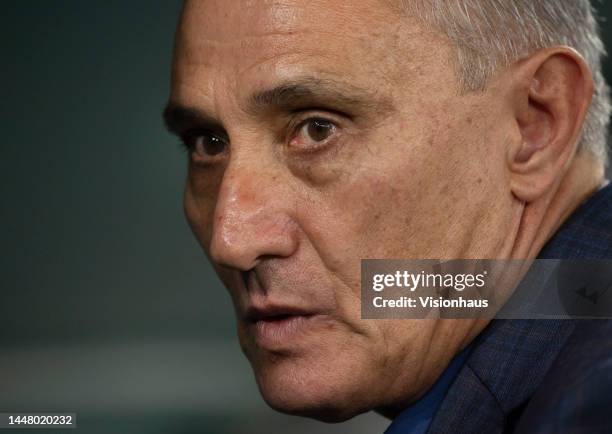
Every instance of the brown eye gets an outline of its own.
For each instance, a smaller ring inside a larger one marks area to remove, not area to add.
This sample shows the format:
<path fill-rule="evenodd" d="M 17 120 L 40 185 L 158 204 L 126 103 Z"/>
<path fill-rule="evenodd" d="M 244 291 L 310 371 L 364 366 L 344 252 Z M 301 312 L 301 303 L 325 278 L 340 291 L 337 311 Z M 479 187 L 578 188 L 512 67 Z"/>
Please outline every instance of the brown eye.
<path fill-rule="evenodd" d="M 185 145 L 195 159 L 204 161 L 208 160 L 225 152 L 227 148 L 227 140 L 215 134 L 206 131 L 191 134 L 184 139 Z"/>
<path fill-rule="evenodd" d="M 214 135 L 208 134 L 199 136 L 196 140 L 195 145 L 195 152 L 207 156 L 213 156 L 217 155 L 221 153 L 225 150 L 226 145 L 225 141 L 218 137 Z"/>
<path fill-rule="evenodd" d="M 324 119 L 316 118 L 312 118 L 303 122 L 290 142 L 290 146 L 301 148 L 316 148 L 325 144 L 336 133 L 336 125 L 333 123 Z"/>
<path fill-rule="evenodd" d="M 317 142 L 321 142 L 325 140 L 332 134 L 334 129 L 334 125 L 330 122 L 318 119 L 310 120 L 306 125 L 308 135 L 313 141 Z"/>

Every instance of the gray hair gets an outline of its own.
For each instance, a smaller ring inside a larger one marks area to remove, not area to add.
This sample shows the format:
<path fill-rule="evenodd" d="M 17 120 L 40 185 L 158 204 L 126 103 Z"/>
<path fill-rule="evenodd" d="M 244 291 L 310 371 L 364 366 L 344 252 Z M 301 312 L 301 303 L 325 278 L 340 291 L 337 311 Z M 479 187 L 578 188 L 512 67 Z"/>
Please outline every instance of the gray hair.
<path fill-rule="evenodd" d="M 404 10 L 423 22 L 433 26 L 443 32 L 456 47 L 458 76 L 464 92 L 483 90 L 489 79 L 499 67 L 505 66 L 539 49 L 557 45 L 571 46 L 584 57 L 592 72 L 595 85 L 595 94 L 584 125 L 579 145 L 581 149 L 587 150 L 607 165 L 607 135 L 610 113 L 610 100 L 609 89 L 602 73 L 602 59 L 606 53 L 601 38 L 596 13 L 589 0 L 403 0 Z"/>

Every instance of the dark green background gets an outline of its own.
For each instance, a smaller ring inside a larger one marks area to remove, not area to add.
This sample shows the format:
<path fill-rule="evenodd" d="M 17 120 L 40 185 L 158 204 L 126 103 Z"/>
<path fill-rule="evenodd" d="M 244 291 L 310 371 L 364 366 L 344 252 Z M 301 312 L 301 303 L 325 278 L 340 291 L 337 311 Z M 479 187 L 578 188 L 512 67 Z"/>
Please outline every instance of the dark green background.
<path fill-rule="evenodd" d="M 172 37 L 180 5 L 177 0 L 123 1 L 14 1 L 2 1 L 2 105 L 1 212 L 3 257 L 1 273 L 0 323 L 2 350 L 0 361 L 0 411 L 76 411 L 82 433 L 309 433 L 382 432 L 387 423 L 376 415 L 366 415 L 344 425 L 327 425 L 277 414 L 263 404 L 235 340 L 232 307 L 187 227 L 182 213 L 181 200 L 186 160 L 175 139 L 163 130 L 160 113 L 168 94 Z M 612 36 L 604 22 L 605 40 Z M 609 2 L 604 14 L 612 14 Z M 605 73 L 612 72 L 609 61 Z"/>

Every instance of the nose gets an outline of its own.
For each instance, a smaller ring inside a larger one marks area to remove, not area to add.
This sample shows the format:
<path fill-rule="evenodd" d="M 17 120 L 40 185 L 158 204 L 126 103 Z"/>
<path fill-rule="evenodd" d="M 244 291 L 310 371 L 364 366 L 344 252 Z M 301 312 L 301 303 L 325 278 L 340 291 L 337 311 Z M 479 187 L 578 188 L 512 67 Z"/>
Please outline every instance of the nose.
<path fill-rule="evenodd" d="M 220 189 L 215 209 L 209 255 L 215 263 L 243 271 L 247 271 L 255 267 L 263 257 L 289 257 L 297 248 L 297 225 L 290 214 L 291 204 L 295 199 L 289 190 L 272 175 L 262 171 L 230 164 L 225 173 Z"/>

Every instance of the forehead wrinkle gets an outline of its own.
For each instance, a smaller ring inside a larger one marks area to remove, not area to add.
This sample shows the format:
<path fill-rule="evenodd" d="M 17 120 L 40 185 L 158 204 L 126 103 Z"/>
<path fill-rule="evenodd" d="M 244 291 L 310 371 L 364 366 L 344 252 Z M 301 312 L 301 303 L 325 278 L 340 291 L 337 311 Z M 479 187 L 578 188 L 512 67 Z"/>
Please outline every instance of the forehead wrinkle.
<path fill-rule="evenodd" d="M 423 61 L 427 54 L 412 55 L 415 40 L 422 39 L 423 31 L 412 24 L 410 20 L 400 20 L 398 14 L 390 15 L 390 8 L 373 12 L 374 21 L 385 19 L 387 25 L 362 28 L 339 37 L 329 27 L 330 21 L 323 18 L 320 23 L 315 23 L 306 31 L 302 22 L 295 30 L 282 30 L 272 29 L 261 36 L 248 35 L 243 31 L 243 39 L 227 40 L 209 38 L 210 32 L 198 32 L 196 27 L 185 33 L 192 42 L 199 39 L 201 64 L 197 64 L 198 58 L 182 59 L 196 67 L 205 66 L 189 81 L 202 83 L 203 73 L 231 82 L 234 88 L 234 102 L 243 107 L 252 92 L 273 86 L 296 75 L 309 74 L 316 77 L 328 76 L 342 78 L 356 83 L 378 95 L 378 100 L 384 89 L 397 88 L 391 99 L 395 102 L 400 87 L 410 88 L 415 76 L 426 75 L 427 69 Z M 345 24 L 353 29 L 363 15 L 355 13 L 356 17 Z M 328 36 L 333 38 L 327 44 L 310 37 L 310 33 L 322 37 L 323 42 Z M 360 11 L 343 4 L 342 8 L 354 12 Z M 226 53 L 224 49 L 235 49 L 236 53 Z M 197 39 L 198 33 L 204 36 Z M 253 55 L 248 52 L 254 50 Z"/>
<path fill-rule="evenodd" d="M 204 38 L 183 38 L 177 48 L 174 63 L 185 62 L 193 65 L 209 67 L 225 63 L 232 58 L 237 75 L 241 76 L 264 63 L 292 57 L 317 56 L 322 57 L 320 52 L 316 50 L 320 47 L 310 47 L 295 40 L 301 37 L 307 38 L 312 31 L 305 32 L 275 33 L 269 33 L 261 40 L 254 36 L 230 41 L 221 42 Z M 250 52 L 256 51 L 256 56 Z M 281 35 L 281 40 L 276 36 Z"/>
<path fill-rule="evenodd" d="M 293 38 L 304 35 L 308 36 L 317 33 L 328 33 L 337 36 L 334 31 L 327 32 L 314 30 L 310 28 L 287 31 L 272 31 L 260 34 L 244 35 L 235 35 L 235 37 L 222 40 L 212 38 L 208 36 L 201 36 L 196 38 L 183 35 L 180 40 L 181 42 L 180 46 L 187 47 L 189 51 L 206 49 L 206 45 L 216 48 L 223 48 L 238 44 L 243 48 L 257 44 L 266 44 L 266 42 L 261 42 L 261 39 L 272 38 L 277 39 L 281 37 L 282 45 L 287 45 L 288 38 Z M 278 41 L 275 45 L 279 45 Z"/>
<path fill-rule="evenodd" d="M 220 6 L 214 2 L 196 1 L 186 1 L 180 21 L 178 36 L 185 42 L 190 39 L 196 47 L 205 40 L 211 44 L 221 44 L 232 43 L 238 39 L 252 39 L 266 37 L 286 37 L 300 30 L 307 30 L 310 26 L 300 26 L 300 13 L 303 9 L 278 1 L 266 1 L 264 5 L 257 5 L 252 1 L 241 3 L 237 12 L 234 3 L 230 7 L 226 5 L 234 2 L 225 2 Z M 198 38 L 192 38 L 195 34 Z"/>
<path fill-rule="evenodd" d="M 333 2 L 334 8 L 327 14 L 320 16 L 327 3 L 323 1 L 313 0 L 307 5 L 284 1 L 271 1 L 260 4 L 253 2 L 241 6 L 241 11 L 235 14 L 242 25 L 234 26 L 230 29 L 219 24 L 223 19 L 225 7 L 213 4 L 209 13 L 200 5 L 195 5 L 191 14 L 186 14 L 185 22 L 181 29 L 185 34 L 180 46 L 194 63 L 205 62 L 210 55 L 209 50 L 229 48 L 233 45 L 243 52 L 243 59 L 251 57 L 245 51 L 260 44 L 265 49 L 259 51 L 266 56 L 254 62 L 253 66 L 266 60 L 283 54 L 275 50 L 286 51 L 286 47 L 292 46 L 294 50 L 305 51 L 315 49 L 319 51 L 334 47 L 341 53 L 351 50 L 351 40 L 356 41 L 358 49 L 366 50 L 371 54 L 382 59 L 386 56 L 384 52 L 392 48 L 400 21 L 397 11 L 389 5 L 389 0 L 376 0 L 375 4 L 384 6 L 376 7 L 350 2 Z M 290 23 L 285 20 L 286 16 L 301 18 Z M 338 34 L 338 25 L 351 30 Z M 250 6 L 259 8 L 249 15 L 248 11 Z M 331 43 L 320 43 L 328 37 Z M 244 70 L 253 67 L 249 65 L 238 69 Z M 210 20 L 211 26 L 201 25 Z M 214 31 L 219 25 L 222 31 Z M 313 8 L 318 14 L 312 14 Z"/>

